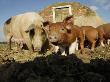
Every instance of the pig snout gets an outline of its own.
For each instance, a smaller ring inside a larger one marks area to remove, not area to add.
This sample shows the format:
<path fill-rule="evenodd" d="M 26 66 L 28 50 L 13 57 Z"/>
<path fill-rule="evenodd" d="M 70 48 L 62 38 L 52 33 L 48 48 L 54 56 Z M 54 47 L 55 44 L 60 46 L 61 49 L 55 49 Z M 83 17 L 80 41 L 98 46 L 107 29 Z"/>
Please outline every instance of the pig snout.
<path fill-rule="evenodd" d="M 50 43 L 51 42 L 57 42 L 58 41 L 58 37 L 56 36 L 49 36 Z"/>
<path fill-rule="evenodd" d="M 49 39 L 50 42 L 55 45 L 58 45 L 59 40 L 58 36 L 50 36 Z"/>
<path fill-rule="evenodd" d="M 34 51 L 39 52 L 41 51 L 41 48 L 34 48 Z"/>

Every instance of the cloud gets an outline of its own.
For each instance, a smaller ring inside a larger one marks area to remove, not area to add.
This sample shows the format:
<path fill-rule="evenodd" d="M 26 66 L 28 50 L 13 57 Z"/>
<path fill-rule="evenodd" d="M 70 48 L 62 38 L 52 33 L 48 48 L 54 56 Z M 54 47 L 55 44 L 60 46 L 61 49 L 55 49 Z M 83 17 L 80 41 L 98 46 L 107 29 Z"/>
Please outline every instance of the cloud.
<path fill-rule="evenodd" d="M 3 32 L 3 29 L 0 29 L 0 32 Z"/>
<path fill-rule="evenodd" d="M 104 8 L 108 10 L 110 10 L 110 4 L 107 4 L 107 6 L 106 4 Z"/>
<path fill-rule="evenodd" d="M 4 26 L 0 25 L 0 32 L 3 32 L 3 27 Z"/>
<path fill-rule="evenodd" d="M 97 4 L 98 4 L 104 8 L 104 9 L 109 10 L 110 10 L 110 0 L 96 0 Z"/>
<path fill-rule="evenodd" d="M 91 9 L 95 11 L 99 9 L 98 8 L 97 6 L 90 6 Z"/>
<path fill-rule="evenodd" d="M 106 3 L 110 1 L 108 0 L 96 0 L 96 2 L 102 5 L 106 4 Z"/>
<path fill-rule="evenodd" d="M 0 33 L 3 33 L 3 29 L 1 27 L 0 29 Z"/>

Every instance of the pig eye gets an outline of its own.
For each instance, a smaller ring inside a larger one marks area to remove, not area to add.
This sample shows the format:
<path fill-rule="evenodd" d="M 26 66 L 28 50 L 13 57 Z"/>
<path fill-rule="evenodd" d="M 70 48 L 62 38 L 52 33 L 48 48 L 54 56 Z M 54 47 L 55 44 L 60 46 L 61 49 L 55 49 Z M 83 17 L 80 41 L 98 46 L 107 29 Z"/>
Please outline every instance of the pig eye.
<path fill-rule="evenodd" d="M 60 30 L 64 31 L 66 29 L 63 28 Z"/>
<path fill-rule="evenodd" d="M 61 28 L 61 31 L 65 31 L 65 28 Z"/>
<path fill-rule="evenodd" d="M 43 27 L 43 25 L 40 26 Z"/>
<path fill-rule="evenodd" d="M 61 32 L 65 32 L 65 29 L 63 28 L 60 29 Z"/>
<path fill-rule="evenodd" d="M 45 32 L 46 31 L 42 30 L 41 35 L 45 34 Z"/>

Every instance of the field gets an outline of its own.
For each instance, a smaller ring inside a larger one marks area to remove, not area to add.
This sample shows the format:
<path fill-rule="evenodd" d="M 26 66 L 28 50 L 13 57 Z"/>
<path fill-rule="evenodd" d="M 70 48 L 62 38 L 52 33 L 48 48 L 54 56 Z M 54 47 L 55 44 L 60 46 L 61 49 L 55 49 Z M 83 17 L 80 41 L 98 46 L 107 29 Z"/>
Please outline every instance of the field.
<path fill-rule="evenodd" d="M 109 82 L 110 80 L 110 47 L 106 45 L 106 47 L 105 48 L 99 47 L 96 48 L 94 52 L 90 50 L 85 48 L 85 54 L 79 54 L 79 51 L 76 52 L 76 54 L 72 54 L 67 56 L 62 56 L 59 54 L 52 54 L 51 51 L 49 51 L 44 55 L 36 53 L 29 54 L 29 51 L 25 50 L 22 51 L 24 52 L 20 52 L 16 50 L 16 47 L 13 43 L 13 50 L 9 51 L 6 43 L 0 43 L 0 82 Z"/>
<path fill-rule="evenodd" d="M 76 54 L 71 54 L 67 56 L 62 56 L 59 54 L 52 53 L 52 51 L 53 49 L 48 50 L 45 54 L 40 54 L 36 52 L 37 53 L 31 53 L 27 50 L 19 51 L 16 50 L 16 45 L 13 43 L 11 52 L 10 50 L 8 50 L 8 45 L 4 42 L 1 42 L 0 45 L 0 82 L 110 82 L 110 45 L 106 45 L 106 47 L 105 48 L 101 47 L 98 47 L 93 51 L 87 48 L 85 48 L 85 52 L 84 54 L 80 54 L 79 51 L 76 51 Z M 52 21 L 52 12 L 51 10 L 54 5 L 54 7 L 56 6 L 71 5 L 72 7 L 72 12 L 74 12 L 74 22 L 75 24 L 80 26 L 84 25 L 88 25 L 97 26 L 103 24 L 103 21 L 100 16 L 99 16 L 88 7 L 85 6 L 79 3 L 74 3 L 76 2 L 70 3 L 65 3 L 59 3 L 51 5 L 44 9 L 39 12 L 40 15 L 46 20 Z M 68 10 L 64 9 L 62 13 L 61 9 L 60 12 L 56 10 L 57 16 L 57 21 L 61 21 L 68 15 L 64 14 Z"/>

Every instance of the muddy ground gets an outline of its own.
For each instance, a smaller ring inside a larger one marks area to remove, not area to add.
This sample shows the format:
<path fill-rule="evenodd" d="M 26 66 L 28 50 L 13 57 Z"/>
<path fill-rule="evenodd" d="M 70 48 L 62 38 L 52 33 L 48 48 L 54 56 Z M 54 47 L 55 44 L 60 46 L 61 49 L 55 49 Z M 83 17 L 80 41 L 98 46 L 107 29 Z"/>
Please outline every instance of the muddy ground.
<path fill-rule="evenodd" d="M 76 54 L 72 54 L 67 56 L 62 56 L 59 54 L 53 54 L 51 50 L 46 53 L 45 55 L 36 53 L 31 53 L 27 50 L 23 50 L 23 52 L 20 52 L 16 50 L 16 47 L 13 43 L 13 50 L 9 51 L 6 43 L 0 43 L 0 82 L 110 82 L 110 45 L 106 46 L 105 48 L 99 47 L 96 48 L 94 52 L 90 50 L 85 48 L 85 54 L 79 54 L 79 51 L 76 52 Z"/>

